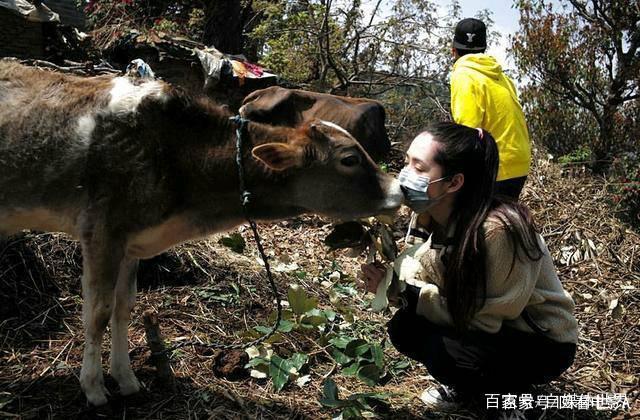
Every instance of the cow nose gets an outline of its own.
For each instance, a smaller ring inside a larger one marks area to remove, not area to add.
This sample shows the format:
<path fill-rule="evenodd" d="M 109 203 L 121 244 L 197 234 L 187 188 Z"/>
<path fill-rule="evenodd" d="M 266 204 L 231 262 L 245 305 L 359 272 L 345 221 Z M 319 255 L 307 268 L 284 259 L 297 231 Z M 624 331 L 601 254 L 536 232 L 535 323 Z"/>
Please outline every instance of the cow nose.
<path fill-rule="evenodd" d="M 399 181 L 394 178 L 389 182 L 387 189 L 384 207 L 389 210 L 394 210 L 399 208 L 405 201 L 405 197 L 403 193 Z"/>

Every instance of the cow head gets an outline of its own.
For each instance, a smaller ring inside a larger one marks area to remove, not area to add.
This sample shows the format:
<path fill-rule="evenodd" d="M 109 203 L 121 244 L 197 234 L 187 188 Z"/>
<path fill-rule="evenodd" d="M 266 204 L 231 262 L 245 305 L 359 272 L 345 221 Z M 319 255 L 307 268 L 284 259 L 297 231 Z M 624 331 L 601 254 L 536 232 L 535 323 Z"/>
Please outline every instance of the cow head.
<path fill-rule="evenodd" d="M 318 120 L 306 124 L 296 131 L 296 136 L 283 143 L 266 143 L 253 148 L 252 155 L 271 170 L 280 172 L 286 171 L 290 186 L 292 204 L 308 211 L 340 219 L 351 219 L 396 211 L 402 203 L 403 196 L 396 179 L 382 172 L 361 146 L 347 131 L 332 123 Z"/>

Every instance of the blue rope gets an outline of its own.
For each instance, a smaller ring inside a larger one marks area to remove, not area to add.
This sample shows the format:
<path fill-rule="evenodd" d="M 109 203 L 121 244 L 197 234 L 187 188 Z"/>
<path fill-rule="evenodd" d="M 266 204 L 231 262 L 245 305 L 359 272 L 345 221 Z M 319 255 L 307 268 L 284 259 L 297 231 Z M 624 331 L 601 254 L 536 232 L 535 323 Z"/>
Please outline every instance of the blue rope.
<path fill-rule="evenodd" d="M 249 204 L 251 193 L 246 189 L 244 175 L 244 166 L 242 160 L 242 156 L 243 140 L 249 120 L 244 118 L 239 115 L 230 118 L 236 125 L 236 162 L 238 170 L 239 180 L 239 186 L 241 197 L 242 208 L 246 218 L 247 212 L 246 206 Z"/>

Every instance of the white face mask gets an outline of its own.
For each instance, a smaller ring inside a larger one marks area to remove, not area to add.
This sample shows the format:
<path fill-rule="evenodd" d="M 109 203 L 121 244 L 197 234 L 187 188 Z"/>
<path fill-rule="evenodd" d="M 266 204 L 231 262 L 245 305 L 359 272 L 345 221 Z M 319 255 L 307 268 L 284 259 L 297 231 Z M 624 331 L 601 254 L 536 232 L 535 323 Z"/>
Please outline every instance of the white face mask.
<path fill-rule="evenodd" d="M 398 179 L 399 181 L 408 206 L 416 213 L 422 213 L 431 207 L 441 199 L 447 192 L 434 199 L 429 197 L 427 194 L 427 190 L 430 184 L 449 178 L 448 176 L 431 181 L 428 176 L 419 175 L 407 167 L 404 167 L 399 174 Z"/>

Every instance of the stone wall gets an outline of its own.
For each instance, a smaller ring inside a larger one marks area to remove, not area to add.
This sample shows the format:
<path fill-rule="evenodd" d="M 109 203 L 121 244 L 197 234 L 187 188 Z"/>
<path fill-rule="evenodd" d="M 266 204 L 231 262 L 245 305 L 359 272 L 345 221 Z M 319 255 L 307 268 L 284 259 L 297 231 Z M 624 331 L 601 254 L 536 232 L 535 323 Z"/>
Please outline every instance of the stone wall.
<path fill-rule="evenodd" d="M 41 58 L 44 53 L 44 45 L 43 28 L 41 23 L 29 22 L 25 19 L 4 8 L 0 8 L 0 56 L 13 56 L 23 58 Z"/>

